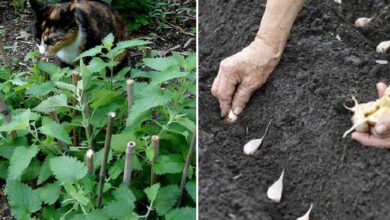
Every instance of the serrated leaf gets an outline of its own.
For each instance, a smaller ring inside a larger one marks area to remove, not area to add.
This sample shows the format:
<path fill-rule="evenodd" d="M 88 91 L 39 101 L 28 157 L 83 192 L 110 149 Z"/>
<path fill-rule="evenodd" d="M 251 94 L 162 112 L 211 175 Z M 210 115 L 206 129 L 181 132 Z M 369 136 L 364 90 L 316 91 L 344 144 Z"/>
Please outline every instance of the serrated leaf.
<path fill-rule="evenodd" d="M 184 165 L 179 156 L 172 155 L 168 156 L 164 155 L 160 155 L 157 159 L 156 163 L 152 168 L 153 172 L 157 174 L 158 175 L 166 174 L 170 174 L 181 173 L 183 169 Z"/>
<path fill-rule="evenodd" d="M 45 62 L 42 62 L 38 63 L 38 67 L 41 71 L 51 74 L 49 75 L 54 75 L 60 72 L 62 70 L 59 67 L 54 64 Z"/>
<path fill-rule="evenodd" d="M 62 82 L 55 82 L 55 85 L 59 88 L 61 89 L 70 91 L 74 93 L 76 92 L 76 86 L 75 86 L 72 84 L 70 84 Z"/>
<path fill-rule="evenodd" d="M 10 159 L 13 153 L 16 148 L 15 146 L 10 146 L 4 145 L 6 146 L 0 146 L 0 156 L 6 158 L 6 159 Z"/>
<path fill-rule="evenodd" d="M 196 210 L 195 208 L 187 207 L 183 207 L 185 208 L 175 209 L 171 211 L 165 216 L 166 220 L 184 220 L 182 219 L 189 220 L 195 220 L 196 218 Z"/>
<path fill-rule="evenodd" d="M 79 161 L 75 158 L 67 156 L 59 156 L 61 157 L 57 157 L 50 159 L 50 167 L 57 180 L 61 182 L 65 182 L 74 183 L 83 178 L 87 173 L 87 169 L 83 163 Z"/>
<path fill-rule="evenodd" d="M 185 186 L 185 188 L 190 196 L 193 200 L 195 203 L 196 201 L 196 184 L 195 180 L 190 180 L 192 181 L 188 181 Z"/>
<path fill-rule="evenodd" d="M 122 41 L 117 43 L 116 48 L 115 46 L 114 50 L 119 50 L 127 48 L 129 48 L 137 46 L 141 46 L 152 43 L 153 42 L 147 41 L 146 41 L 134 39 L 135 40 Z"/>
<path fill-rule="evenodd" d="M 41 209 L 42 202 L 39 197 L 39 194 L 35 191 L 34 191 L 28 186 L 22 183 L 15 181 L 8 181 L 5 190 L 11 209 L 12 214 L 18 219 L 25 219 L 29 217 L 33 213 Z"/>
<path fill-rule="evenodd" d="M 72 142 L 67 131 L 65 129 L 61 124 L 57 124 L 57 123 L 48 118 L 43 118 L 42 125 L 39 129 L 41 133 L 51 137 L 53 137 L 64 142 L 68 144 L 71 144 Z"/>
<path fill-rule="evenodd" d="M 156 198 L 158 191 L 160 187 L 160 183 L 157 183 L 149 187 L 144 189 L 144 191 L 146 194 L 149 200 L 150 201 L 154 201 Z"/>
<path fill-rule="evenodd" d="M 187 76 L 189 74 L 185 72 L 181 72 L 175 68 L 171 68 L 173 69 L 169 69 L 166 71 L 160 72 L 159 74 L 154 77 L 150 85 L 157 85 L 170 80 L 178 78 L 183 78 Z"/>
<path fill-rule="evenodd" d="M 119 219 L 128 220 L 137 219 L 137 215 L 130 209 L 129 209 L 127 204 L 117 201 L 114 200 L 106 205 L 107 206 L 104 206 L 103 210 L 110 218 L 111 219 Z"/>
<path fill-rule="evenodd" d="M 100 53 L 101 53 L 101 51 L 103 47 L 100 45 L 98 46 L 97 46 L 86 51 L 85 51 L 76 58 L 75 60 L 79 60 L 80 58 L 87 57 L 91 57 L 96 55 Z"/>
<path fill-rule="evenodd" d="M 127 143 L 136 139 L 135 135 L 132 133 L 121 133 L 123 134 L 118 134 L 112 135 L 111 144 L 112 149 L 116 152 L 125 152 L 126 150 Z"/>
<path fill-rule="evenodd" d="M 50 110 L 56 110 L 62 107 L 68 107 L 67 102 L 68 100 L 66 95 L 62 94 L 58 95 L 57 95 L 50 97 L 47 99 L 43 101 L 37 106 L 32 110 L 36 111 L 46 113 Z"/>
<path fill-rule="evenodd" d="M 98 57 L 94 57 L 89 63 L 87 66 L 88 70 L 93 73 L 99 72 L 103 70 L 103 69 L 107 67 L 107 65 L 102 59 Z"/>
<path fill-rule="evenodd" d="M 54 91 L 55 87 L 54 83 L 51 81 L 50 81 L 37 85 L 33 85 L 28 88 L 27 87 L 26 94 L 29 95 L 36 97 L 40 97 L 45 95 L 49 93 L 50 92 Z"/>
<path fill-rule="evenodd" d="M 136 198 L 129 188 L 124 184 L 121 184 L 118 189 L 116 189 L 113 193 L 114 198 L 118 201 L 122 202 L 129 205 L 129 209 L 133 209 L 134 207 L 134 203 L 136 200 Z"/>
<path fill-rule="evenodd" d="M 50 168 L 50 161 L 51 157 L 47 157 L 43 163 L 42 164 L 38 177 L 37 183 L 38 185 L 43 183 L 45 181 L 53 174 Z"/>
<path fill-rule="evenodd" d="M 158 193 L 155 200 L 153 204 L 153 206 L 156 210 L 159 216 L 165 215 L 168 211 L 170 211 L 175 204 L 177 200 L 180 193 L 179 186 L 175 185 L 168 185 L 170 186 L 163 187 L 158 190 Z"/>
<path fill-rule="evenodd" d="M 1 126 L 0 127 L 0 131 L 5 131 L 10 132 L 15 130 L 15 131 L 28 129 L 30 125 L 29 123 L 30 119 L 32 119 L 34 115 L 31 113 L 30 109 L 27 109 L 18 114 L 13 116 L 12 119 L 11 123 L 4 124 Z"/>
<path fill-rule="evenodd" d="M 114 39 L 115 39 L 113 34 L 111 33 L 109 34 L 105 37 L 103 38 L 102 42 L 105 48 L 107 49 L 111 49 L 113 45 L 114 41 Z"/>
<path fill-rule="evenodd" d="M 59 184 L 57 183 L 50 183 L 52 184 L 47 184 L 43 187 L 38 189 L 37 190 L 42 201 L 47 204 L 50 205 L 54 204 L 58 199 L 61 193 L 61 188 Z"/>
<path fill-rule="evenodd" d="M 3 180 L 7 179 L 7 172 L 9 164 L 9 162 L 7 161 L 0 160 L 0 179 L 5 179 Z"/>
<path fill-rule="evenodd" d="M 172 57 L 162 57 L 160 58 L 145 58 L 143 59 L 143 63 L 147 66 L 155 70 L 159 71 L 163 71 L 167 69 L 169 67 L 174 65 L 178 65 L 178 64 L 177 60 Z"/>
<path fill-rule="evenodd" d="M 15 180 L 20 179 L 21 176 L 24 170 L 27 168 L 31 161 L 31 159 L 35 157 L 39 151 L 39 150 L 38 146 L 33 145 L 33 146 L 26 148 L 28 147 L 19 147 L 15 149 L 10 160 L 10 165 L 8 171 L 8 178 L 11 180 Z"/>
<path fill-rule="evenodd" d="M 193 132 L 194 130 L 195 132 L 195 123 L 189 119 L 185 117 L 180 117 L 182 118 L 177 119 L 175 122 L 180 124 L 187 128 L 189 130 Z"/>
<path fill-rule="evenodd" d="M 109 218 L 102 210 L 96 209 L 91 212 L 86 214 L 80 214 L 76 215 L 71 219 L 74 220 L 109 220 Z"/>

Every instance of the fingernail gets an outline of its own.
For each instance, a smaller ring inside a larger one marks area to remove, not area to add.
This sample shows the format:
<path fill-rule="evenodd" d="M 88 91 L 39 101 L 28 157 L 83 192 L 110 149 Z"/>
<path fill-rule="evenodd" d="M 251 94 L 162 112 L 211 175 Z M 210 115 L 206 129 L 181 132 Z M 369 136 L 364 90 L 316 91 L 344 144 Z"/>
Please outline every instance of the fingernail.
<path fill-rule="evenodd" d="M 241 107 L 235 107 L 233 111 L 233 112 L 235 115 L 239 115 L 243 110 L 243 108 Z"/>
<path fill-rule="evenodd" d="M 377 126 L 376 129 L 379 134 L 382 134 L 386 132 L 387 130 L 387 126 L 383 124 L 381 124 Z"/>

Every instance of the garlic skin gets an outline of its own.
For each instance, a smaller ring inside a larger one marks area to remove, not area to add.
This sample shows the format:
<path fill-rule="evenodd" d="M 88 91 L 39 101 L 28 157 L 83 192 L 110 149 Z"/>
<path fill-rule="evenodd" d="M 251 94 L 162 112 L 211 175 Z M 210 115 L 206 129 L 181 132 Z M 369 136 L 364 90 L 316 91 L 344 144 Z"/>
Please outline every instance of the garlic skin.
<path fill-rule="evenodd" d="M 379 53 L 386 53 L 390 47 L 390 41 L 384 41 L 380 43 L 379 43 L 376 48 L 376 52 Z"/>
<path fill-rule="evenodd" d="M 267 191 L 267 197 L 273 201 L 277 203 L 279 203 L 281 200 L 283 188 L 283 184 L 284 170 L 283 170 L 279 179 L 270 186 Z"/>
<path fill-rule="evenodd" d="M 235 114 L 234 113 L 231 109 L 228 115 L 225 119 L 225 120 L 227 123 L 231 123 L 235 122 L 238 118 L 239 117 Z"/>
<path fill-rule="evenodd" d="M 253 155 L 255 154 L 257 150 L 260 146 L 263 140 L 262 138 L 260 139 L 254 139 L 250 140 L 247 144 L 244 145 L 244 153 L 248 155 Z"/>
<path fill-rule="evenodd" d="M 313 207 L 313 203 L 311 203 L 309 210 L 305 213 L 306 214 L 296 219 L 297 220 L 309 220 L 309 218 L 311 211 Z"/>
<path fill-rule="evenodd" d="M 371 22 L 372 18 L 362 17 L 360 18 L 359 18 L 355 21 L 354 26 L 357 28 L 363 28 Z"/>

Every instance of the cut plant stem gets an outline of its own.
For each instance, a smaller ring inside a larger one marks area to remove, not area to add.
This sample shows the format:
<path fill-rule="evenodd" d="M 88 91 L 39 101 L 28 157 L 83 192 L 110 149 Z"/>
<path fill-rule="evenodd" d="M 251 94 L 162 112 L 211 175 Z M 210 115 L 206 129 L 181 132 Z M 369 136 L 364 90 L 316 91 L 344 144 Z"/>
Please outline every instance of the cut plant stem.
<path fill-rule="evenodd" d="M 185 166 L 183 170 L 180 186 L 180 192 L 178 201 L 176 206 L 178 207 L 176 208 L 180 207 L 184 190 L 184 189 L 188 175 L 188 170 L 191 163 L 192 157 L 196 144 L 196 136 L 195 131 L 194 133 L 190 147 L 190 148 L 187 155 Z"/>
<path fill-rule="evenodd" d="M 87 166 L 88 173 L 93 174 L 94 172 L 94 166 L 93 159 L 94 151 L 91 149 L 90 149 L 86 152 L 86 156 Z"/>
<path fill-rule="evenodd" d="M 2 42 L 2 38 L 0 36 L 0 53 L 4 62 L 5 66 L 9 68 L 10 68 L 10 62 L 5 50 Z"/>
<path fill-rule="evenodd" d="M 133 88 L 134 80 L 129 79 L 129 80 L 126 81 L 127 89 L 127 94 L 128 108 L 128 112 L 130 113 L 133 102 Z"/>
<path fill-rule="evenodd" d="M 6 123 L 10 123 L 11 121 L 11 117 L 9 113 L 10 113 L 6 105 L 2 96 L 0 96 L 0 108 L 1 114 L 3 114 L 4 119 Z M 16 139 L 17 138 L 17 134 L 16 131 L 11 131 L 11 135 L 12 139 Z"/>
<path fill-rule="evenodd" d="M 112 133 L 113 122 L 115 117 L 115 113 L 114 112 L 110 112 L 108 115 L 108 121 L 105 139 L 104 149 L 101 167 L 100 172 L 99 188 L 98 197 L 98 208 L 101 208 L 102 206 L 102 196 L 105 179 L 106 173 L 106 166 L 108 159 L 108 157 L 110 150 L 111 139 Z"/>
<path fill-rule="evenodd" d="M 49 115 L 52 120 L 58 124 L 60 124 L 56 111 L 53 109 L 51 110 L 49 110 Z M 67 148 L 67 146 L 65 142 L 58 140 L 57 141 L 57 142 L 60 147 L 60 149 L 63 153 Z"/>
<path fill-rule="evenodd" d="M 157 176 L 153 171 L 152 169 L 153 167 L 156 163 L 157 158 L 159 154 L 159 136 L 155 135 L 151 137 L 151 146 L 154 151 L 153 158 L 151 164 L 151 185 L 155 184 L 157 181 Z"/>
<path fill-rule="evenodd" d="M 134 152 L 135 146 L 136 148 L 136 143 L 132 141 L 131 141 L 127 143 L 126 153 L 125 166 L 124 170 L 123 183 L 125 183 L 130 189 L 131 182 L 132 164 L 132 156 Z"/>
<path fill-rule="evenodd" d="M 76 127 L 72 129 L 73 145 L 75 146 L 79 146 L 78 132 L 78 128 Z M 79 77 L 79 73 L 77 71 L 73 71 L 72 74 L 72 83 L 76 88 L 77 86 L 77 85 Z M 78 112 L 74 109 L 72 113 L 72 118 L 74 118 L 76 117 Z M 77 103 L 77 101 L 76 97 L 73 97 L 72 102 L 72 103 L 74 107 Z"/>
<path fill-rule="evenodd" d="M 272 118 L 269 122 L 263 135 L 260 139 L 253 139 L 249 141 L 249 142 L 244 145 L 244 153 L 248 155 L 254 155 L 258 149 L 261 145 L 263 141 L 263 140 L 267 134 L 272 121 Z"/>
<path fill-rule="evenodd" d="M 284 170 L 283 170 L 279 179 L 272 184 L 267 191 L 267 197 L 273 201 L 277 203 L 279 203 L 281 199 L 282 195 L 283 188 L 283 184 Z"/>

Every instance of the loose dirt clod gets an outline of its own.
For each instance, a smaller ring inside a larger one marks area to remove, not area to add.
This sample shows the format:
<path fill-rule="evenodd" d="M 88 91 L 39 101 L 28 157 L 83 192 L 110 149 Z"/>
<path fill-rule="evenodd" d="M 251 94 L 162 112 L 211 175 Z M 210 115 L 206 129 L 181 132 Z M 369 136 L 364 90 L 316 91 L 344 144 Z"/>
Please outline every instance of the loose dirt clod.
<path fill-rule="evenodd" d="M 390 90 L 389 88 L 385 90 L 385 95 L 381 98 L 375 101 L 359 104 L 355 97 L 352 97 L 355 103 L 355 106 L 351 108 L 346 107 L 349 111 L 355 112 L 351 119 L 353 124 L 351 128 L 344 133 L 343 138 L 344 138 L 350 133 L 354 130 L 360 132 L 365 132 L 369 131 L 370 126 L 374 126 L 383 116 L 390 113 Z"/>
<path fill-rule="evenodd" d="M 376 52 L 379 53 L 387 53 L 387 52 L 390 47 L 390 41 L 383 41 L 379 43 L 376 48 Z"/>
<path fill-rule="evenodd" d="M 313 207 L 313 203 L 311 203 L 309 210 L 305 213 L 306 214 L 302 216 L 298 218 L 296 219 L 298 220 L 309 220 L 310 213 Z"/>
<path fill-rule="evenodd" d="M 260 147 L 263 141 L 263 140 L 268 132 L 269 127 L 272 121 L 273 120 L 270 120 L 263 135 L 260 139 L 253 139 L 249 141 L 249 142 L 244 145 L 244 153 L 248 155 L 254 155 L 259 147 Z"/>
<path fill-rule="evenodd" d="M 360 18 L 359 18 L 355 21 L 354 26 L 357 28 L 363 28 L 368 24 L 370 23 L 373 18 L 362 17 Z"/>
<path fill-rule="evenodd" d="M 279 179 L 270 186 L 267 192 L 267 197 L 273 201 L 277 203 L 279 203 L 281 199 L 282 195 L 283 187 L 283 182 L 284 170 L 283 170 Z"/>

